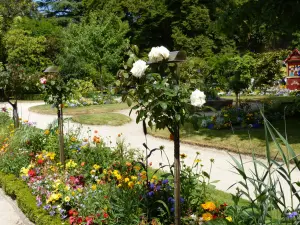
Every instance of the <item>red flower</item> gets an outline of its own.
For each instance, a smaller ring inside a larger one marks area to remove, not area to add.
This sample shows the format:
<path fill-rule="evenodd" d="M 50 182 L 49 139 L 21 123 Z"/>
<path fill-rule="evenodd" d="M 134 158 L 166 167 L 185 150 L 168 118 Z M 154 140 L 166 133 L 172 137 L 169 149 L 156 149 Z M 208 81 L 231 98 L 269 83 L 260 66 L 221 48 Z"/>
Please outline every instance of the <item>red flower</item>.
<path fill-rule="evenodd" d="M 78 217 L 77 222 L 79 224 L 81 224 L 83 221 L 82 217 Z"/>
<path fill-rule="evenodd" d="M 72 209 L 71 208 L 68 212 L 69 216 L 77 216 L 78 214 L 78 212 L 76 210 Z"/>
<path fill-rule="evenodd" d="M 71 225 L 75 223 L 76 222 L 76 218 L 72 216 L 69 217 L 69 222 Z"/>
<path fill-rule="evenodd" d="M 28 172 L 29 177 L 33 177 L 36 176 L 36 172 L 32 169 L 31 168 Z"/>
<path fill-rule="evenodd" d="M 44 160 L 42 159 L 38 159 L 37 163 L 39 164 L 43 164 Z"/>
<path fill-rule="evenodd" d="M 109 217 L 108 213 L 104 212 L 103 216 L 104 216 L 105 219 Z"/>
<path fill-rule="evenodd" d="M 95 219 L 91 216 L 89 216 L 85 218 L 85 220 L 87 223 L 87 225 L 92 225 L 93 223 L 93 219 Z"/>

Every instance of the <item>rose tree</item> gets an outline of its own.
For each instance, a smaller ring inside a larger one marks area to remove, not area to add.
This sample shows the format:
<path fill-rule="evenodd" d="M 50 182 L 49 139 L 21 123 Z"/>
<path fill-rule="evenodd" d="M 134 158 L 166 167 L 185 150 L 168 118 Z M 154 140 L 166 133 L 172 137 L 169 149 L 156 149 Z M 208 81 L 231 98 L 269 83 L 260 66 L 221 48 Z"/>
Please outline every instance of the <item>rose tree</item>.
<path fill-rule="evenodd" d="M 147 120 L 150 127 L 155 125 L 156 129 L 162 129 L 167 128 L 170 132 L 172 137 L 174 137 L 175 175 L 174 179 L 175 191 L 175 224 L 180 224 L 180 162 L 179 156 L 180 152 L 180 138 L 179 131 L 180 127 L 190 115 L 191 104 L 200 108 L 205 102 L 205 96 L 203 92 L 197 90 L 187 78 L 183 78 L 179 76 L 179 65 L 173 62 L 169 59 L 170 53 L 164 46 L 152 48 L 149 54 L 149 64 L 137 58 L 136 45 L 134 51 L 129 53 L 129 57 L 124 70 L 118 73 L 122 82 L 117 82 L 117 85 L 121 85 L 124 89 L 123 101 L 127 101 L 128 105 L 132 107 L 131 111 L 136 110 L 137 116 L 136 123 Z"/>

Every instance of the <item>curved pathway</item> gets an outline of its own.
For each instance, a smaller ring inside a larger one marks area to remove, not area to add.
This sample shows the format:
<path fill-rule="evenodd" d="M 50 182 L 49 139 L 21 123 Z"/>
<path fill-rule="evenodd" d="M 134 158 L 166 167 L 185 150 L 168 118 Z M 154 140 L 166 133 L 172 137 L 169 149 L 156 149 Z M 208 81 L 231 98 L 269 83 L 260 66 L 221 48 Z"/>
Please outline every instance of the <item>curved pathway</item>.
<path fill-rule="evenodd" d="M 187 154 L 185 161 L 186 165 L 192 164 L 196 156 L 196 152 L 200 152 L 201 163 L 204 165 L 204 170 L 209 172 L 210 164 L 210 159 L 214 159 L 214 162 L 211 173 L 211 181 L 216 180 L 220 180 L 215 185 L 217 189 L 232 193 L 236 193 L 236 187 L 228 189 L 232 184 L 239 181 L 242 178 L 234 172 L 236 172 L 232 166 L 233 161 L 226 151 L 203 147 L 185 144 L 181 144 L 181 153 Z M 136 116 L 133 112 L 131 116 L 132 120 L 130 123 L 117 127 L 108 126 L 82 125 L 70 122 L 65 122 L 65 130 L 80 129 L 83 137 L 87 137 L 88 133 L 93 136 L 93 130 L 97 130 L 99 135 L 105 140 L 108 145 L 114 146 L 116 138 L 121 132 L 124 139 L 125 138 L 126 143 L 130 143 L 130 147 L 136 149 L 144 150 L 143 144 L 146 141 L 143 132 L 142 124 L 136 124 L 135 120 Z M 19 103 L 19 110 L 21 119 L 26 119 L 31 122 L 36 122 L 36 126 L 40 128 L 46 129 L 49 123 L 50 123 L 57 117 L 53 115 L 44 115 L 35 113 L 28 110 L 30 106 L 45 104 L 42 102 L 34 102 L 30 103 Z M 150 149 L 156 148 L 160 146 L 165 146 L 165 151 L 171 163 L 173 162 L 173 142 L 147 135 L 147 143 Z M 163 156 L 158 152 L 153 153 L 148 161 L 152 163 L 154 167 L 158 167 L 160 163 L 167 164 L 167 158 Z M 244 165 L 247 171 L 252 170 L 251 157 L 243 156 Z M 300 171 L 294 171 L 293 178 L 294 176 L 296 182 L 300 177 Z M 122 110 L 117 113 L 122 113 L 128 116 L 129 110 Z M 288 194 L 289 187 L 284 185 L 284 189 Z M 237 158 L 239 157 L 235 154 L 230 154 Z"/>

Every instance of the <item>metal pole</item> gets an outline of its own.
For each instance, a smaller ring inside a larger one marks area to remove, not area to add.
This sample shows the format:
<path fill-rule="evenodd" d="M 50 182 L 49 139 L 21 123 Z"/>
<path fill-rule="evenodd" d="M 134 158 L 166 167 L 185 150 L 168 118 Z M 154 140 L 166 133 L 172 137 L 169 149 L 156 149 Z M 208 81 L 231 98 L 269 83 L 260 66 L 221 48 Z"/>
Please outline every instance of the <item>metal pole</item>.
<path fill-rule="evenodd" d="M 174 174 L 174 190 L 175 210 L 175 225 L 180 225 L 181 219 L 180 221 L 181 216 L 180 201 L 180 122 L 178 121 L 176 121 L 176 126 L 174 130 L 174 164 L 175 169 Z M 179 65 L 177 62 L 177 71 L 176 76 L 177 84 L 180 85 L 179 82 Z"/>

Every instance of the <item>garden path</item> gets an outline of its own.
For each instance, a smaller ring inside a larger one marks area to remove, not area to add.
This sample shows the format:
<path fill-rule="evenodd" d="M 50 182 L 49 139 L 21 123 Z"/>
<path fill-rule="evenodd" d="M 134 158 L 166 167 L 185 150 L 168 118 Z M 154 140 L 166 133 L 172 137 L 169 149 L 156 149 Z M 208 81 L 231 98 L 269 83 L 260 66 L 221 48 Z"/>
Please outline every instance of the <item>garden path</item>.
<path fill-rule="evenodd" d="M 188 165 L 192 165 L 196 156 L 196 152 L 200 152 L 200 156 L 201 162 L 204 166 L 205 171 L 209 172 L 210 166 L 210 159 L 214 159 L 214 163 L 211 172 L 211 181 L 216 180 L 220 180 L 215 185 L 217 189 L 228 192 L 235 193 L 237 189 L 234 187 L 228 190 L 228 189 L 233 183 L 237 182 L 242 178 L 236 174 L 231 164 L 233 161 L 226 151 L 192 145 L 185 144 L 181 143 L 181 153 L 188 154 L 184 162 Z M 66 122 L 65 127 L 65 131 L 80 128 L 83 137 L 87 137 L 89 132 L 97 130 L 99 135 L 105 140 L 108 145 L 114 146 L 117 135 L 121 133 L 123 138 L 129 143 L 131 148 L 144 150 L 143 144 L 146 141 L 143 132 L 142 124 L 136 124 L 135 121 L 136 116 L 133 112 L 131 116 L 132 121 L 124 125 L 118 127 L 106 126 L 81 125 L 71 122 Z M 36 123 L 37 127 L 45 129 L 49 123 L 50 123 L 57 117 L 53 115 L 45 115 L 34 113 L 29 111 L 28 108 L 35 105 L 44 104 L 43 102 L 24 102 L 19 104 L 20 117 Z M 171 163 L 173 162 L 173 142 L 147 135 L 147 143 L 150 149 L 151 149 L 161 146 L 165 146 L 165 152 Z M 148 161 L 152 163 L 154 167 L 159 167 L 159 163 L 166 164 L 168 161 L 166 157 L 162 155 L 158 152 L 153 153 Z M 252 168 L 251 157 L 247 156 L 242 156 L 245 165 L 245 170 L 248 171 Z M 298 170 L 293 172 L 294 181 L 299 181 L 300 173 Z M 118 112 L 128 116 L 129 110 L 123 110 Z M 289 188 L 288 186 L 283 185 L 283 190 L 288 192 Z M 235 154 L 231 154 L 236 158 L 239 156 Z M 288 198 L 286 202 L 291 202 Z"/>

